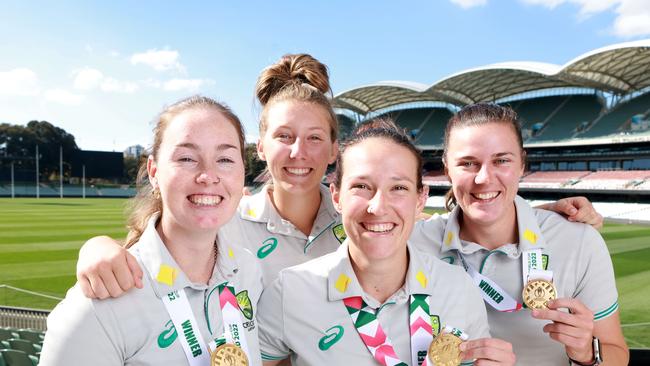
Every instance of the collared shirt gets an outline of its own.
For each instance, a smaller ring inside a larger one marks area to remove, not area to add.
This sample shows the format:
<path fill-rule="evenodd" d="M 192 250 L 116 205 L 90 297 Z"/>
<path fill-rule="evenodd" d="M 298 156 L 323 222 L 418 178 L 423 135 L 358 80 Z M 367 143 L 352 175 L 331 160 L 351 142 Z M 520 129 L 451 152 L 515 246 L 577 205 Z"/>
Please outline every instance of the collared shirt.
<path fill-rule="evenodd" d="M 523 198 L 517 196 L 515 203 L 517 217 L 518 243 L 506 244 L 491 251 L 476 243 L 460 240 L 458 219 L 462 212 L 458 206 L 453 210 L 446 221 L 440 218 L 417 223 L 410 240 L 410 244 L 432 253 L 448 262 L 460 265 L 459 253 L 463 256 L 469 265 L 501 286 L 508 294 L 521 303 L 523 284 L 521 255 L 528 249 L 542 249 L 544 268 L 553 271 L 553 279 L 559 298 L 577 298 L 594 312 L 596 321 L 608 317 L 618 309 L 617 293 L 612 264 L 606 245 L 599 233 L 589 225 L 573 223 L 552 212 L 531 208 Z M 512 313 L 498 312 L 486 304 L 492 336 L 512 342 L 518 364 L 553 365 L 567 364 L 568 360 L 563 345 L 551 339 L 541 328 L 550 321 L 533 319 L 528 309 Z"/>
<path fill-rule="evenodd" d="M 289 221 L 282 218 L 271 201 L 268 193 L 273 189 L 272 185 L 267 185 L 255 195 L 243 197 L 238 208 L 238 212 L 232 220 L 222 227 L 219 235 L 223 240 L 235 242 L 249 250 L 259 259 L 263 273 L 265 286 L 270 284 L 282 269 L 305 262 L 336 250 L 345 237 L 344 231 L 338 214 L 333 205 L 329 189 L 323 185 L 320 186 L 321 202 L 310 234 L 306 235 L 298 229 Z"/>
<path fill-rule="evenodd" d="M 252 365 L 260 365 L 256 320 L 257 304 L 262 288 L 261 271 L 257 262 L 246 250 L 218 241 L 218 259 L 208 285 L 192 283 L 182 271 L 161 240 L 155 228 L 156 216 L 150 220 L 140 240 L 129 250 L 136 258 L 144 271 L 143 288 L 131 290 L 121 297 L 102 300 L 86 299 L 77 285 L 71 288 L 62 302 L 57 305 L 48 318 L 48 328 L 39 365 L 187 365 L 188 361 L 181 345 L 182 330 L 175 329 L 161 298 L 174 290 L 184 290 L 201 334 L 206 342 L 223 335 L 223 321 L 219 302 L 218 285 L 227 281 L 235 288 L 242 311 L 242 320 L 251 354 L 256 356 L 250 360 Z"/>
<path fill-rule="evenodd" d="M 263 360 L 275 360 L 291 357 L 292 365 L 378 365 L 361 339 L 343 302 L 344 297 L 361 296 L 370 307 L 378 309 L 377 316 L 382 327 L 392 342 L 397 355 L 402 361 L 410 363 L 409 298 L 411 294 L 421 293 L 430 295 L 430 310 L 435 335 L 444 324 L 466 331 L 471 339 L 489 336 L 485 310 L 480 294 L 460 268 L 443 263 L 431 255 L 409 248 L 409 264 L 404 286 L 382 304 L 364 292 L 356 277 L 349 258 L 347 241 L 334 252 L 297 266 L 283 270 L 270 287 L 266 288 L 259 305 L 260 345 Z"/>

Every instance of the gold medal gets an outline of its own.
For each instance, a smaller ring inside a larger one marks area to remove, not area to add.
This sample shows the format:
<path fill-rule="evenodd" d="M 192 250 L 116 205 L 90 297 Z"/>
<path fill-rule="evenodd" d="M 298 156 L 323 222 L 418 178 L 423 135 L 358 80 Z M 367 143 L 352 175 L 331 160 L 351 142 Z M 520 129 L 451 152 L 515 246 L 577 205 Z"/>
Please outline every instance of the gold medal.
<path fill-rule="evenodd" d="M 219 346 L 211 355 L 211 366 L 248 366 L 248 360 L 246 355 L 241 348 L 233 344 L 226 343 Z"/>
<path fill-rule="evenodd" d="M 557 298 L 557 292 L 552 282 L 544 280 L 538 279 L 529 281 L 524 288 L 522 294 L 523 302 L 531 309 L 547 309 L 548 301 L 553 300 Z"/>
<path fill-rule="evenodd" d="M 431 343 L 428 350 L 428 356 L 435 366 L 458 366 L 461 362 L 461 356 L 459 346 L 462 342 L 461 338 L 449 333 L 441 333 Z"/>

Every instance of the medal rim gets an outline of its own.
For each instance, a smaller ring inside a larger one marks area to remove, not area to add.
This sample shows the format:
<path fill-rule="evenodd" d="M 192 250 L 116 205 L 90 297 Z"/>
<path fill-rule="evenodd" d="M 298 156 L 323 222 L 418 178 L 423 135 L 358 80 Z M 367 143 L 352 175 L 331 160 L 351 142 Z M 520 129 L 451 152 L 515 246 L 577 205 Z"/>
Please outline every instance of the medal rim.
<path fill-rule="evenodd" d="M 218 366 L 223 364 L 215 362 L 215 358 L 219 352 L 223 352 L 225 349 L 232 348 L 236 349 L 238 352 L 236 353 L 237 361 L 239 361 L 238 365 L 242 365 L 247 366 L 249 365 L 249 361 L 247 356 L 243 350 L 238 346 L 234 344 L 230 343 L 225 343 L 220 345 L 211 353 L 210 358 L 210 366 Z"/>
<path fill-rule="evenodd" d="M 532 306 L 526 298 L 526 294 L 534 290 L 533 288 L 529 289 L 533 284 L 538 283 L 546 283 L 550 284 L 550 285 L 553 290 L 552 297 L 547 297 L 546 302 L 557 299 L 557 289 L 552 281 L 541 279 L 535 279 L 533 280 L 529 280 L 522 290 L 522 299 L 528 308 L 533 309 L 548 309 L 547 305 L 542 304 L 539 306 Z"/>

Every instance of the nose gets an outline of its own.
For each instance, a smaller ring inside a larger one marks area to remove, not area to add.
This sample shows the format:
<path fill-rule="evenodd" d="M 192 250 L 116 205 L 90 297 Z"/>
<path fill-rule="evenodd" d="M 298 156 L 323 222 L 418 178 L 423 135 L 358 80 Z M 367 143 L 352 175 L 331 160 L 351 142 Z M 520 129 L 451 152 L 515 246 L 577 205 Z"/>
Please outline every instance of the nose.
<path fill-rule="evenodd" d="M 290 158 L 297 159 L 295 158 L 300 158 L 304 156 L 305 149 L 304 144 L 301 138 L 296 138 L 295 141 L 291 145 Z"/>
<path fill-rule="evenodd" d="M 490 182 L 491 170 L 489 164 L 483 164 L 477 173 L 475 177 L 475 183 L 478 184 L 486 184 Z"/>
<path fill-rule="evenodd" d="M 220 179 L 215 168 L 211 168 L 205 165 L 202 165 L 199 174 L 196 179 L 196 182 L 200 184 L 205 184 L 207 185 L 220 182 Z"/>
<path fill-rule="evenodd" d="M 385 206 L 386 202 L 381 191 L 376 191 L 374 195 L 368 203 L 367 212 L 376 216 L 382 216 L 385 212 Z"/>

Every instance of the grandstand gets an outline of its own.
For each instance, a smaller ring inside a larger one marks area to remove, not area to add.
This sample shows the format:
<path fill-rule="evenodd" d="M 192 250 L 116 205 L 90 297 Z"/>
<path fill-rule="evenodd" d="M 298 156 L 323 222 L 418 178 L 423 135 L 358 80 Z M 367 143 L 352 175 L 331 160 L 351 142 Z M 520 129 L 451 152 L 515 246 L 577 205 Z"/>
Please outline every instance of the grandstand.
<path fill-rule="evenodd" d="M 650 39 L 609 46 L 583 54 L 563 65 L 534 62 L 509 62 L 479 67 L 453 74 L 431 85 L 402 81 L 382 82 L 345 91 L 335 96 L 334 103 L 339 110 L 345 110 L 349 119 L 361 122 L 379 116 L 391 116 L 401 126 L 408 130 L 423 153 L 426 172 L 423 179 L 434 194 L 441 194 L 450 186 L 443 174 L 441 158 L 445 123 L 453 113 L 467 104 L 482 102 L 491 102 L 511 106 L 520 116 L 528 163 L 527 171 L 520 183 L 520 192 L 533 198 L 551 199 L 570 194 L 586 195 L 593 200 L 650 203 L 650 59 Z"/>

